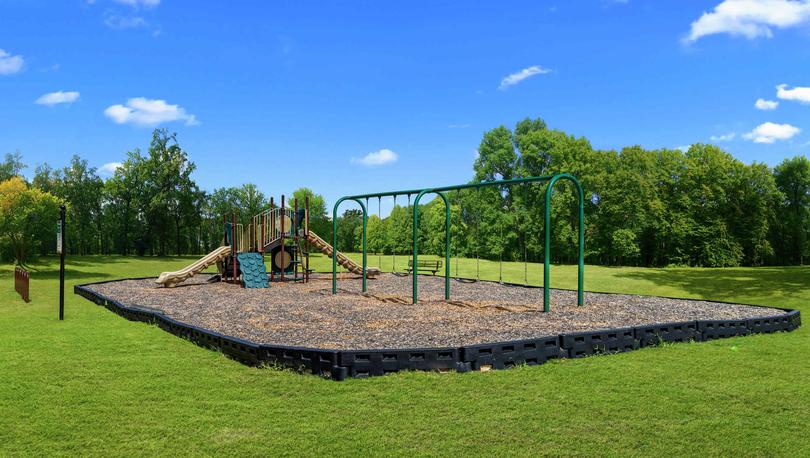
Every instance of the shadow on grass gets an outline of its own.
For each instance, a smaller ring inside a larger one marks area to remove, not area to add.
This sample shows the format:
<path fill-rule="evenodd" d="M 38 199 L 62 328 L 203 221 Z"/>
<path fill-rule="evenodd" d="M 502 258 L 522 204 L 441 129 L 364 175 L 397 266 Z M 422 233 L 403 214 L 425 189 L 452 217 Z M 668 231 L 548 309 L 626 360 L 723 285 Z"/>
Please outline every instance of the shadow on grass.
<path fill-rule="evenodd" d="M 636 270 L 627 272 L 617 271 L 615 277 L 649 281 L 657 285 L 681 289 L 693 296 L 723 301 L 732 298 L 772 298 L 775 294 L 788 295 L 806 295 L 810 286 L 810 267 L 763 267 L 736 269 L 732 268 L 714 269 L 693 268 L 653 269 Z"/>
<path fill-rule="evenodd" d="M 66 267 L 65 278 L 66 282 L 69 282 L 73 280 L 86 279 L 99 279 L 99 280 L 112 277 L 110 273 L 95 271 L 91 272 L 73 269 L 68 266 Z M 58 280 L 59 276 L 59 271 L 58 268 L 54 270 L 53 269 L 41 270 L 37 272 L 31 272 L 31 278 L 34 280 Z"/>

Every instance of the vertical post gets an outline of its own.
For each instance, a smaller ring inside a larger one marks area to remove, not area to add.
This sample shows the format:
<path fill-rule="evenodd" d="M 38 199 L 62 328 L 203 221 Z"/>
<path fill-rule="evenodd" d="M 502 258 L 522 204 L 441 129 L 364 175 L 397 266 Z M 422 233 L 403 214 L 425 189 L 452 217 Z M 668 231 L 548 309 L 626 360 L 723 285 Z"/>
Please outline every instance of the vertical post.
<path fill-rule="evenodd" d="M 332 249 L 332 295 L 336 294 L 337 286 L 336 276 L 337 272 L 337 264 L 336 260 L 337 256 L 336 254 L 337 250 L 336 248 L 337 244 L 337 211 L 340 204 L 344 199 L 340 198 L 335 204 L 333 208 L 333 226 Z"/>
<path fill-rule="evenodd" d="M 309 233 L 309 196 L 305 196 L 305 214 L 304 223 L 305 244 L 306 248 L 305 263 L 305 282 L 308 282 L 309 278 L 309 254 L 310 250 Z"/>
<path fill-rule="evenodd" d="M 280 250 L 281 258 L 281 269 L 280 278 L 281 282 L 284 282 L 285 268 L 283 264 L 285 260 L 285 248 L 284 244 L 285 232 L 285 196 L 282 194 L 281 199 L 280 225 L 281 227 L 281 241 L 280 245 L 281 251 Z"/>
<path fill-rule="evenodd" d="M 271 243 L 274 239 L 275 233 L 275 208 L 274 199 L 271 195 L 270 200 L 270 206 L 271 210 L 270 217 L 270 239 Z M 271 252 L 271 267 L 270 278 L 272 282 L 275 278 L 275 274 L 272 267 L 273 265 L 272 250 Z"/>
<path fill-rule="evenodd" d="M 296 248 L 295 255 L 301 260 L 301 254 L 297 248 L 300 248 L 299 229 L 300 229 L 298 221 L 298 200 L 294 198 L 294 217 L 292 223 L 292 229 L 294 238 L 295 248 Z M 294 267 L 294 278 L 298 279 L 299 264 L 293 257 Z"/>
<path fill-rule="evenodd" d="M 446 214 L 445 223 L 446 229 L 445 260 L 445 300 L 450 300 L 450 263 L 451 259 L 450 255 L 451 253 L 450 249 L 451 245 L 451 209 L 449 201 L 443 193 L 438 194 L 443 198 L 445 206 Z"/>
<path fill-rule="evenodd" d="M 363 210 L 363 243 L 362 247 L 363 251 L 362 266 L 362 292 L 367 292 L 367 222 L 368 218 L 367 209 L 365 205 L 357 198 L 358 205 L 359 203 Z"/>
<path fill-rule="evenodd" d="M 66 219 L 65 215 L 66 211 L 66 207 L 62 204 L 60 207 L 60 228 L 58 236 L 59 237 L 60 267 L 60 281 L 59 304 L 59 319 L 60 321 L 64 320 L 64 294 L 65 272 L 65 225 Z"/>
<path fill-rule="evenodd" d="M 234 210 L 232 213 L 232 225 L 231 229 L 232 241 L 232 246 L 231 250 L 232 258 L 232 282 L 236 283 L 237 279 L 237 269 L 236 265 L 237 257 L 237 249 L 238 251 L 237 237 L 236 214 Z"/>

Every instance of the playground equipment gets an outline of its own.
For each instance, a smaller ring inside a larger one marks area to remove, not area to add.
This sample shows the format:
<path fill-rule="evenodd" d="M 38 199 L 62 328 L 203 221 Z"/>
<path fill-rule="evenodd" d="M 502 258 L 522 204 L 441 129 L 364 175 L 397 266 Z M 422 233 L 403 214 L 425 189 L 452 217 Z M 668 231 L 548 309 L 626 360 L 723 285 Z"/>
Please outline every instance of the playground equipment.
<path fill-rule="evenodd" d="M 156 282 L 167 287 L 173 287 L 182 282 L 201 272 L 213 264 L 220 262 L 231 254 L 231 246 L 221 246 L 194 263 L 178 271 L 172 272 L 165 272 L 161 273 Z"/>
<path fill-rule="evenodd" d="M 550 256 L 551 240 L 550 236 L 551 220 L 551 205 L 554 185 L 561 180 L 569 181 L 576 187 L 579 208 L 578 247 L 578 294 L 577 305 L 584 306 L 584 198 L 581 183 L 572 175 L 565 172 L 554 175 L 487 181 L 442 187 L 366 194 L 341 197 L 333 206 L 333 244 L 336 244 L 338 206 L 345 201 L 354 201 L 361 207 L 363 214 L 363 262 L 362 266 L 363 276 L 362 291 L 367 292 L 367 254 L 366 235 L 368 215 L 367 208 L 363 201 L 372 198 L 407 196 L 410 205 L 410 195 L 416 195 L 413 205 L 412 226 L 413 230 L 412 239 L 413 249 L 410 264 L 418 267 L 418 243 L 419 201 L 427 194 L 437 194 L 445 203 L 445 300 L 450 300 L 450 255 L 451 237 L 450 228 L 451 214 L 449 202 L 445 193 L 449 191 L 480 188 L 493 186 L 500 187 L 538 182 L 546 183 L 544 211 L 545 212 L 544 275 L 544 312 L 550 311 Z M 418 273 L 413 271 L 412 304 L 418 304 Z M 333 257 L 333 271 L 332 286 L 333 294 L 337 293 L 336 259 Z M 526 268 L 524 260 L 524 273 Z"/>
<path fill-rule="evenodd" d="M 311 247 L 332 258 L 349 271 L 355 274 L 373 277 L 380 273 L 379 269 L 366 269 L 338 251 L 309 229 L 309 199 L 305 199 L 305 208 L 298 208 L 298 201 L 292 209 L 286 206 L 285 196 L 281 195 L 281 207 L 275 207 L 273 198 L 270 199 L 270 208 L 252 217 L 248 225 L 238 223 L 235 213 L 223 217 L 224 232 L 223 245 L 185 268 L 175 272 L 163 272 L 155 282 L 172 288 L 216 263 L 222 281 L 240 283 L 249 288 L 264 288 L 269 286 L 269 281 L 309 281 L 309 252 Z M 269 255 L 271 265 L 269 276 L 265 266 L 265 255 Z"/>

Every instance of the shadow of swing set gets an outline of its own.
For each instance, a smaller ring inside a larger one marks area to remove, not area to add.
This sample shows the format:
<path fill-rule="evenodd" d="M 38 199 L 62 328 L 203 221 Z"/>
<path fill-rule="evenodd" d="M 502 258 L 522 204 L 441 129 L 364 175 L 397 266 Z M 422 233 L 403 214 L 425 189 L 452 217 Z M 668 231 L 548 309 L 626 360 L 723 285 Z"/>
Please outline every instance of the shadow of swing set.
<path fill-rule="evenodd" d="M 416 195 L 412 208 L 412 259 L 409 265 L 413 271 L 412 304 L 418 304 L 418 272 L 420 264 L 418 260 L 419 250 L 418 241 L 419 203 L 426 194 L 436 194 L 444 201 L 445 211 L 445 300 L 450 300 L 451 295 L 450 282 L 451 210 L 446 192 L 489 187 L 501 187 L 513 185 L 526 185 L 530 183 L 546 183 L 544 207 L 545 225 L 544 255 L 543 308 L 544 312 L 550 312 L 550 250 L 551 204 L 554 185 L 561 180 L 570 182 L 576 187 L 578 202 L 578 272 L 577 305 L 584 306 L 584 198 L 581 183 L 572 175 L 566 172 L 554 175 L 485 181 L 450 186 L 345 196 L 338 199 L 333 208 L 333 234 L 332 247 L 337 245 L 337 223 L 339 206 L 346 201 L 355 201 L 361 208 L 363 213 L 362 262 L 362 291 L 367 292 L 368 269 L 367 264 L 367 229 L 368 213 L 367 204 L 369 199 L 387 197 L 393 197 L 395 203 L 398 196 L 408 196 L 409 206 L 411 195 Z M 332 257 L 332 294 L 337 294 L 337 259 Z"/>

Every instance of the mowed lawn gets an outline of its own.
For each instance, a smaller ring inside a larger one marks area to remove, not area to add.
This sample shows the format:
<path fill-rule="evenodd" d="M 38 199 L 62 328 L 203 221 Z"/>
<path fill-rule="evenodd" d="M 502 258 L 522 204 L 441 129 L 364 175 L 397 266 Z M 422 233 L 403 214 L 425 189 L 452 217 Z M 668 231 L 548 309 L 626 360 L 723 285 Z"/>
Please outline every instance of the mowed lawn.
<path fill-rule="evenodd" d="M 70 259 L 67 278 L 66 321 L 57 322 L 58 270 L 53 257 L 37 265 L 32 275 L 32 303 L 24 304 L 13 291 L 11 265 L 0 265 L 0 417 L 0 455 L 262 455 L 280 454 L 469 455 L 763 455 L 810 456 L 810 334 L 806 326 L 792 333 L 734 338 L 704 343 L 666 345 L 622 354 L 552 362 L 539 366 L 468 374 L 407 373 L 341 382 L 269 368 L 251 368 L 169 334 L 152 325 L 130 322 L 71 293 L 73 284 L 127 277 L 148 276 L 183 267 L 195 258 L 84 257 Z M 737 301 L 810 310 L 810 268 L 662 269 L 586 267 L 586 289 Z M 575 266 L 554 266 L 552 286 L 575 287 Z M 523 263 L 504 265 L 504 281 L 523 283 Z M 480 262 L 482 277 L 498 279 L 498 264 Z M 474 277 L 476 260 L 461 260 L 459 273 Z M 543 266 L 530 265 L 528 283 L 539 284 Z M 329 258 L 312 257 L 314 268 L 331 269 Z M 392 257 L 382 257 L 383 267 L 390 270 Z M 370 255 L 369 265 L 376 265 L 379 258 Z M 403 268 L 408 257 L 396 257 Z"/>

